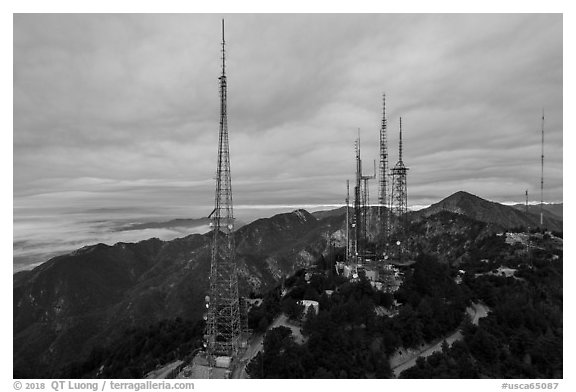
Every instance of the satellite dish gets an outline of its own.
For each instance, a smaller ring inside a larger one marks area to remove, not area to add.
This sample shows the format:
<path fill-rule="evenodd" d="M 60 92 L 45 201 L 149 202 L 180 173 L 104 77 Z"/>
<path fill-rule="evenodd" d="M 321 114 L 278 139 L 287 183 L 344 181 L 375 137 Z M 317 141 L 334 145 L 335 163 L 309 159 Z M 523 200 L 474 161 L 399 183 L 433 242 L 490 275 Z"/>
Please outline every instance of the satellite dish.
<path fill-rule="evenodd" d="M 385 255 L 384 259 L 387 260 L 388 260 L 389 256 L 387 255 Z"/>
<path fill-rule="evenodd" d="M 232 230 L 233 229 L 233 225 L 231 224 L 229 224 L 228 227 L 229 230 Z"/>
<path fill-rule="evenodd" d="M 207 308 L 209 308 L 209 303 L 206 303 L 205 306 Z"/>
<path fill-rule="evenodd" d="M 353 276 L 354 279 L 358 278 L 358 274 L 356 273 L 354 273 Z"/>
<path fill-rule="evenodd" d="M 212 223 L 211 221 L 209 224 L 209 227 L 213 227 L 214 225 L 213 221 Z"/>
<path fill-rule="evenodd" d="M 204 315 L 203 318 L 204 321 L 207 321 L 208 317 L 207 315 Z"/>
<path fill-rule="evenodd" d="M 205 296 L 205 302 L 210 302 L 210 298 L 207 294 L 207 296 Z"/>
<path fill-rule="evenodd" d="M 398 246 L 402 243 L 398 240 L 396 243 L 397 246 L 398 244 Z"/>

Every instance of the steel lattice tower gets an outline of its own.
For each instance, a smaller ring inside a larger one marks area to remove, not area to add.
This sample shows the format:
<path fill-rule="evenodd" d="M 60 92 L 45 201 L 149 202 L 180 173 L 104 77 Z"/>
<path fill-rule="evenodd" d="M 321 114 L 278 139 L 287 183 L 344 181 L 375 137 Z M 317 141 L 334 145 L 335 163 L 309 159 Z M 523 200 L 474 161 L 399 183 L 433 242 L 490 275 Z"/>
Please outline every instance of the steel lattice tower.
<path fill-rule="evenodd" d="M 383 104 L 382 121 L 380 131 L 380 154 L 379 177 L 379 201 L 378 215 L 380 227 L 381 245 L 381 250 L 385 251 L 387 249 L 389 240 L 389 215 L 388 182 L 388 163 L 387 140 L 387 123 L 385 105 L 385 94 L 383 94 Z"/>
<path fill-rule="evenodd" d="M 369 186 L 368 181 L 376 178 L 376 161 L 374 161 L 374 174 L 371 176 L 366 176 L 361 173 L 362 185 L 361 191 L 362 209 L 362 236 L 363 250 L 363 256 L 367 254 L 369 232 L 370 232 L 371 211 L 369 193 Z"/>
<path fill-rule="evenodd" d="M 391 207 L 393 212 L 396 216 L 397 223 L 395 232 L 397 237 L 397 241 L 400 241 L 401 249 L 405 246 L 404 242 L 406 238 L 407 222 L 407 182 L 406 180 L 408 168 L 405 167 L 402 155 L 403 148 L 402 141 L 402 120 L 400 117 L 399 157 L 399 159 L 392 171 L 392 175 L 393 183 L 391 197 Z M 401 255 L 402 251 L 400 250 L 399 254 Z"/>
<path fill-rule="evenodd" d="M 345 201 L 346 205 L 346 261 L 350 261 L 350 232 L 349 205 L 350 196 L 349 187 L 349 180 L 346 180 L 346 184 L 347 192 Z"/>
<path fill-rule="evenodd" d="M 220 115 L 218 157 L 216 180 L 215 207 L 210 216 L 213 229 L 210 280 L 210 295 L 206 304 L 208 308 L 207 323 L 207 351 L 209 358 L 213 361 L 216 356 L 228 356 L 235 357 L 238 351 L 241 329 L 237 267 L 235 257 L 234 226 L 230 162 L 228 130 L 227 123 L 227 81 L 225 71 L 225 54 L 224 21 L 222 19 L 222 72 L 219 78 L 220 83 Z"/>
<path fill-rule="evenodd" d="M 363 236 L 362 221 L 363 223 L 362 210 L 362 200 L 361 196 L 362 180 L 362 168 L 360 150 L 360 139 L 358 138 L 355 143 L 356 163 L 356 178 L 354 190 L 354 210 L 353 223 L 352 225 L 354 229 L 353 250 L 353 259 L 357 262 L 360 255 L 363 251 L 362 242 Z"/>
<path fill-rule="evenodd" d="M 362 185 L 361 197 L 362 201 L 362 218 L 363 236 L 362 241 L 364 245 L 364 253 L 367 249 L 369 226 L 370 203 L 369 194 L 369 188 L 368 181 L 371 177 L 363 176 L 362 177 L 363 182 Z"/>
<path fill-rule="evenodd" d="M 362 163 L 360 147 L 360 135 L 355 143 L 356 163 L 356 180 L 354 190 L 354 214 L 352 226 L 354 230 L 353 245 L 353 255 L 357 263 L 365 256 L 368 239 L 369 211 L 369 195 L 368 180 L 375 178 L 376 174 L 372 176 L 364 176 L 362 172 Z M 374 169 L 377 167 L 374 161 Z"/>

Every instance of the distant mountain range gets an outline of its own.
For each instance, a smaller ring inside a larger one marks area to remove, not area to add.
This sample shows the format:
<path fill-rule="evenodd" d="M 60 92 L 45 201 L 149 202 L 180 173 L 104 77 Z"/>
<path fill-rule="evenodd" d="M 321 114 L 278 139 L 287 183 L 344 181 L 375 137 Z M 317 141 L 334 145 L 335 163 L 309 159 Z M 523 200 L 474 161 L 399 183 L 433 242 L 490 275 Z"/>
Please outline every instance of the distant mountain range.
<path fill-rule="evenodd" d="M 169 221 L 159 222 L 154 222 L 134 223 L 124 224 L 114 228 L 114 231 L 122 231 L 137 230 L 165 228 L 190 227 L 196 227 L 200 226 L 209 225 L 210 219 L 206 217 L 202 218 L 194 219 L 174 219 Z"/>
<path fill-rule="evenodd" d="M 118 243 L 113 246 L 101 244 L 85 247 L 66 255 L 56 257 L 30 271 L 17 272 L 13 277 L 14 375 L 21 378 L 55 376 L 68 364 L 85 358 L 93 347 L 105 345 L 125 329 L 131 326 L 148 324 L 159 320 L 180 317 L 193 320 L 201 318 L 203 310 L 203 299 L 208 289 L 211 233 L 203 235 L 197 234 L 170 241 L 151 239 L 135 243 Z M 303 209 L 294 212 L 256 221 L 236 231 L 237 256 L 241 291 L 244 296 L 251 291 L 264 290 L 284 276 L 315 262 L 327 245 L 328 239 L 324 233 L 338 231 L 337 223 L 329 219 L 319 221 Z"/>
<path fill-rule="evenodd" d="M 501 226 L 505 229 L 528 225 L 535 227 L 539 225 L 540 217 L 540 205 L 529 205 L 528 211 L 528 215 L 525 214 L 525 204 L 517 204 L 509 206 L 494 202 L 491 202 L 464 191 L 459 191 L 439 202 L 423 209 L 409 212 L 413 219 L 417 219 L 423 216 L 427 217 L 442 211 L 448 211 L 467 216 L 474 219 L 488 223 L 493 223 Z M 553 204 L 543 204 L 543 209 L 545 221 L 545 226 L 552 230 L 557 230 L 562 231 L 563 211 L 563 203 L 555 203 Z M 313 212 L 312 215 L 319 219 L 327 217 L 344 216 L 346 213 L 346 207 L 341 207 L 336 209 Z M 510 210 L 511 207 L 523 214 L 518 214 Z M 372 210 L 376 210 L 376 207 L 371 207 Z M 351 212 L 353 207 L 349 207 Z"/>
<path fill-rule="evenodd" d="M 343 216 L 346 214 L 346 207 L 344 206 L 339 208 L 331 210 L 325 210 L 313 212 L 312 215 L 318 219 L 322 219 L 330 217 L 334 217 Z M 348 208 L 352 211 L 351 207 Z"/>
<path fill-rule="evenodd" d="M 554 219 L 563 221 L 563 203 L 553 203 L 551 204 L 543 204 L 542 206 L 544 216 Z M 535 205 L 528 205 L 528 213 L 535 215 L 540 216 L 540 205 L 539 204 Z M 525 212 L 526 208 L 525 204 L 515 204 L 511 206 L 520 211 Z"/>
<path fill-rule="evenodd" d="M 447 211 L 463 215 L 479 221 L 499 225 L 504 229 L 508 229 L 518 227 L 538 227 L 540 219 L 538 209 L 538 214 L 531 213 L 531 211 L 527 214 L 521 209 L 485 200 L 479 197 L 463 191 L 460 191 L 427 208 L 410 213 L 416 219 L 430 216 L 442 211 Z M 551 230 L 562 231 L 562 218 L 556 218 L 551 213 L 544 215 L 544 226 Z"/>
<path fill-rule="evenodd" d="M 66 255 L 55 257 L 32 270 L 19 272 L 13 275 L 14 378 L 57 377 L 70 363 L 85 359 L 94 347 L 107 345 L 128 327 L 146 325 L 165 319 L 181 318 L 199 320 L 204 310 L 203 301 L 208 288 L 211 233 L 191 235 L 170 241 L 151 239 L 135 243 L 118 243 L 112 246 L 101 244 L 85 247 Z M 257 220 L 238 229 L 235 234 L 241 295 L 247 295 L 250 291 L 263 292 L 285 276 L 314 263 L 327 254 L 330 242 L 337 247 L 345 247 L 345 207 L 311 214 L 304 209 Z M 534 225 L 538 217 L 501 204 L 489 202 L 465 192 L 459 192 L 426 209 L 411 213 L 413 236 L 411 240 L 424 252 L 439 252 L 454 258 L 463 256 L 472 237 L 524 224 Z M 546 216 L 546 224 L 555 230 L 562 230 L 562 221 Z"/>
<path fill-rule="evenodd" d="M 210 223 L 210 219 L 206 217 L 194 219 L 193 218 L 183 219 L 174 219 L 169 221 L 159 222 L 153 222 L 135 223 L 125 224 L 117 227 L 112 231 L 127 231 L 134 230 L 157 229 L 163 229 L 186 228 L 204 226 L 208 226 Z M 235 220 L 235 228 L 238 229 L 246 224 L 241 221 Z"/>

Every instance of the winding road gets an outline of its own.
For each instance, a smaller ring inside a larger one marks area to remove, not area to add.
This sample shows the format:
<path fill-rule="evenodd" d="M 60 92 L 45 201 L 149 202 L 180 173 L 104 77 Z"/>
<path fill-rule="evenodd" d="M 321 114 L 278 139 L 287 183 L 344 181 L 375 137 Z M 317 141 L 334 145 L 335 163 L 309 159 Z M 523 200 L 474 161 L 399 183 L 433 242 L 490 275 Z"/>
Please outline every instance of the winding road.
<path fill-rule="evenodd" d="M 397 354 L 390 358 L 390 364 L 395 378 L 397 378 L 401 372 L 416 365 L 416 360 L 420 357 L 427 357 L 434 353 L 442 350 L 441 346 L 445 339 L 449 346 L 454 342 L 463 338 L 461 331 L 459 329 L 447 337 L 426 346 L 417 352 L 409 352 L 407 356 L 406 353 L 402 356 Z M 473 303 L 472 306 L 467 308 L 466 311 L 470 316 L 474 325 L 478 325 L 479 319 L 487 316 L 489 309 L 487 306 L 481 303 Z"/>
<path fill-rule="evenodd" d="M 395 378 L 397 378 L 401 372 L 415 365 L 417 358 L 429 356 L 435 352 L 441 351 L 442 343 L 445 339 L 450 346 L 452 343 L 463 338 L 460 329 L 442 339 L 428 345 L 417 351 L 411 352 L 404 351 L 402 355 L 397 354 L 390 358 L 390 364 Z M 231 378 L 238 379 L 247 379 L 246 366 L 263 348 L 264 333 L 252 335 L 245 351 L 234 370 Z M 478 325 L 479 319 L 487 316 L 489 309 L 487 306 L 481 303 L 474 303 L 465 310 L 470 316 L 473 324 Z M 288 323 L 288 319 L 286 315 L 280 314 L 267 329 L 270 330 L 279 326 L 285 326 L 291 328 L 297 342 L 302 338 L 299 328 Z"/>
<path fill-rule="evenodd" d="M 238 379 L 247 379 L 246 367 L 253 357 L 264 348 L 263 347 L 264 334 L 256 334 L 252 336 L 245 351 L 234 370 L 231 378 Z M 267 329 L 267 331 L 280 326 L 284 326 L 290 328 L 295 339 L 296 343 L 300 343 L 304 340 L 300 331 L 300 328 L 293 325 L 288 322 L 288 318 L 285 314 L 280 314 Z"/>

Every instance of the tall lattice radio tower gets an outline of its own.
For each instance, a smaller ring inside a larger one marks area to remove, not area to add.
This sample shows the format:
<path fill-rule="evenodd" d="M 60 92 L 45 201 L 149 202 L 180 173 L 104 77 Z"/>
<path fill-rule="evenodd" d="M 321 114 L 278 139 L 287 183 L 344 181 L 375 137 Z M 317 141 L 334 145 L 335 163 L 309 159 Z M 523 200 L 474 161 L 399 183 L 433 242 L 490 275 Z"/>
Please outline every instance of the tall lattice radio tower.
<path fill-rule="evenodd" d="M 224 21 L 222 19 L 222 72 L 219 78 L 220 92 L 220 115 L 218 157 L 216 180 L 215 207 L 210 215 L 213 231 L 210 278 L 210 294 L 207 298 L 206 305 L 208 309 L 207 319 L 206 346 L 208 356 L 212 361 L 217 356 L 226 356 L 235 357 L 238 352 L 241 329 L 237 267 L 235 257 L 234 224 L 231 180 L 229 143 L 227 121 L 227 81 L 225 71 L 225 54 Z"/>
<path fill-rule="evenodd" d="M 363 246 L 364 244 L 362 240 L 364 237 L 362 224 L 364 220 L 363 218 L 362 197 L 362 166 L 360 150 L 360 142 L 359 137 L 355 142 L 356 168 L 356 174 L 354 190 L 354 212 L 352 225 L 354 234 L 353 239 L 353 246 L 352 252 L 354 261 L 357 263 L 363 252 Z"/>
<path fill-rule="evenodd" d="M 399 160 L 391 171 L 393 182 L 391 196 L 391 204 L 392 212 L 394 213 L 396 222 L 395 232 L 396 238 L 396 243 L 399 247 L 399 257 L 402 257 L 402 249 L 405 249 L 405 245 L 407 225 L 407 180 L 406 180 L 408 168 L 405 167 L 402 154 L 403 153 L 402 136 L 402 118 L 400 118 L 399 156 Z"/>
<path fill-rule="evenodd" d="M 382 121 L 380 131 L 380 151 L 379 176 L 378 215 L 380 228 L 380 251 L 385 252 L 388 248 L 390 229 L 389 221 L 388 174 L 388 163 L 387 140 L 387 125 L 385 99 L 385 94 L 383 94 L 383 104 Z"/>

